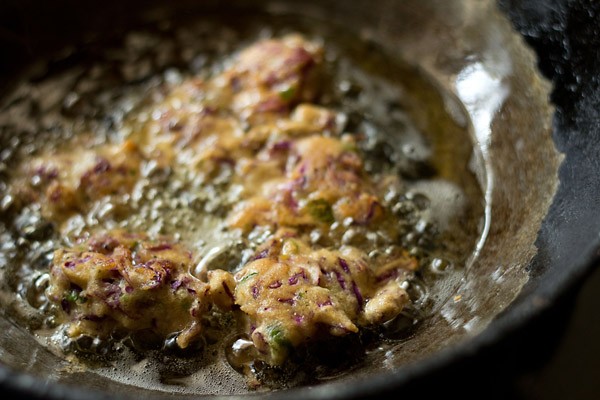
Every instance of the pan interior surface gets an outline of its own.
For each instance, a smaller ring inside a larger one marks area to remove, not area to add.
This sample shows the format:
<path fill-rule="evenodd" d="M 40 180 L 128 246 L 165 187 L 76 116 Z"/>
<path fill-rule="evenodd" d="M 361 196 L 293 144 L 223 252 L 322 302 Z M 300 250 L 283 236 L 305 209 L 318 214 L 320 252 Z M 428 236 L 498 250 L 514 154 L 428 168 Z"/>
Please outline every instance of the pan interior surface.
<path fill-rule="evenodd" d="M 63 2 L 80 24 L 72 24 L 69 29 L 84 31 L 92 53 L 104 54 L 100 48 L 153 39 L 167 32 L 193 33 L 195 28 L 219 21 L 238 37 L 266 34 L 264 29 L 244 28 L 244 20 L 261 22 L 272 32 L 298 31 L 318 36 L 333 43 L 352 60 L 368 60 L 360 66 L 371 74 L 397 84 L 391 90 L 403 91 L 406 101 L 396 105 L 422 135 L 438 177 L 460 188 L 466 199 L 461 212 L 446 219 L 440 211 L 436 222 L 448 225 L 441 237 L 451 249 L 446 254 L 453 262 L 453 267 L 428 282 L 425 313 L 415 326 L 384 338 L 377 346 L 366 350 L 355 364 L 323 377 L 316 392 L 294 390 L 299 397 L 324 396 L 343 385 L 354 385 L 375 375 L 394 374 L 401 377 L 418 363 L 481 333 L 517 297 L 530 278 L 529 265 L 537 251 L 535 241 L 558 185 L 557 171 L 561 160 L 551 138 L 552 110 L 548 102 L 550 87 L 537 72 L 533 55 L 494 4 L 475 1 L 419 1 L 345 2 L 304 1 L 302 7 L 293 2 L 269 1 L 231 1 L 225 6 L 216 2 L 180 2 L 176 5 L 132 1 L 121 4 L 114 2 L 93 6 L 99 13 L 86 12 L 84 7 Z M 45 348 L 21 323 L 29 315 L 12 292 L 0 293 L 3 310 L 0 325 L 6 333 L 0 339 L 0 358 L 5 366 L 45 382 L 58 382 L 69 388 L 83 388 L 113 395 L 158 397 L 169 392 L 181 397 L 220 395 L 242 395 L 248 392 L 244 378 L 224 364 L 184 378 L 166 379 L 145 361 L 107 367 L 79 368 Z M 66 72 L 77 68 L 81 58 L 67 29 L 63 36 L 32 38 L 55 48 L 53 64 L 40 62 L 30 67 L 26 78 L 38 85 L 46 76 L 61 76 L 47 66 Z M 451 209 L 454 192 L 447 186 L 415 183 L 413 190 L 425 194 L 438 210 Z M 102 19 L 115 12 L 115 31 L 123 32 L 111 42 L 103 38 Z M 39 99 L 52 103 L 56 87 L 37 85 Z M 11 269 L 2 264 L 3 281 L 11 281 Z M 134 69 L 130 71 L 132 81 L 148 79 Z M 36 129 L 54 121 L 40 119 Z M 33 35 L 45 35 L 43 24 Z M 3 130 L 2 143 L 11 142 Z M 144 12 L 126 12 L 142 7 Z M 419 140 L 412 143 L 419 150 Z"/>

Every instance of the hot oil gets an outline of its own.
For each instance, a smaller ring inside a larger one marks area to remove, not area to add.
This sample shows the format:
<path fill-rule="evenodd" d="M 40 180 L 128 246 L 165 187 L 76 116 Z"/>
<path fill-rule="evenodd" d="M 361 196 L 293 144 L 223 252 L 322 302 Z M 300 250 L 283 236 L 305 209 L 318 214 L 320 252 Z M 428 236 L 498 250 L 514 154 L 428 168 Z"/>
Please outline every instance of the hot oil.
<path fill-rule="evenodd" d="M 373 353 L 383 352 L 409 338 L 449 297 L 477 243 L 483 219 L 482 195 L 475 173 L 467 168 L 473 153 L 467 125 L 447 109 L 452 97 L 411 63 L 391 57 L 372 44 L 338 28 L 317 21 L 258 16 L 250 22 L 234 18 L 205 20 L 165 21 L 117 39 L 68 53 L 66 58 L 78 62 L 52 64 L 9 96 L 0 114 L 0 131 L 7 146 L 0 155 L 1 218 L 2 303 L 13 320 L 31 330 L 40 342 L 62 355 L 64 346 L 76 352 L 77 360 L 97 373 L 123 383 L 165 391 L 222 394 L 247 392 L 247 380 L 229 364 L 240 361 L 261 378 L 267 387 L 286 387 L 335 378 L 367 361 Z M 228 188 L 227 170 L 217 182 L 208 182 L 180 168 L 163 169 L 148 161 L 144 166 L 142 177 L 131 194 L 98 203 L 88 213 L 71 217 L 60 232 L 41 218 L 39 207 L 20 207 L 7 191 L 11 172 L 22 160 L 51 148 L 58 148 L 79 135 L 93 133 L 87 146 L 122 140 L 134 134 L 143 120 L 154 117 L 146 111 L 150 105 L 161 100 L 167 90 L 193 75 L 209 76 L 220 69 L 229 54 L 259 38 L 298 31 L 324 43 L 326 50 L 326 81 L 318 103 L 342 112 L 346 121 L 345 131 L 356 136 L 369 173 L 377 176 L 391 171 L 403 177 L 403 188 L 390 188 L 384 197 L 385 204 L 397 216 L 401 241 L 390 240 L 380 231 L 337 222 L 326 232 L 309 232 L 315 246 L 326 246 L 332 242 L 350 244 L 365 250 L 373 260 L 400 247 L 420 259 L 421 269 L 404 284 L 413 301 L 401 316 L 377 329 L 299 350 L 300 357 L 279 370 L 231 357 L 231 346 L 242 336 L 228 315 L 214 316 L 204 340 L 194 351 L 183 354 L 171 351 L 168 343 L 157 342 L 140 334 L 116 337 L 105 342 L 85 338 L 77 342 L 66 342 L 43 295 L 48 281 L 47 271 L 54 249 L 71 244 L 78 237 L 89 232 L 119 227 L 173 237 L 194 249 L 198 270 L 241 267 L 269 232 L 258 231 L 245 238 L 223 228 L 223 217 L 236 198 Z M 116 211 L 126 204 L 127 214 Z"/>

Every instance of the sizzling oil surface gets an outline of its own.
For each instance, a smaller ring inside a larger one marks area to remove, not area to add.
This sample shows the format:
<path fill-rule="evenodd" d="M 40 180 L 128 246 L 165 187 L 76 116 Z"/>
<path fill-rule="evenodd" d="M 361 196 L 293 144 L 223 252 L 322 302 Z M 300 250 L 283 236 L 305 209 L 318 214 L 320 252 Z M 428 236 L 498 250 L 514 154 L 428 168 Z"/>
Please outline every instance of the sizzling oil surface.
<path fill-rule="evenodd" d="M 200 354 L 184 357 L 150 349 L 136 349 L 136 338 L 117 338 L 111 343 L 63 343 L 53 324 L 43 292 L 47 284 L 47 268 L 54 248 L 69 244 L 83 232 L 120 227 L 174 236 L 195 250 L 198 264 L 227 263 L 235 270 L 264 238 L 264 232 L 245 238 L 223 229 L 223 213 L 232 201 L 217 184 L 207 186 L 183 169 L 174 169 L 166 175 L 149 162 L 133 192 L 94 207 L 87 214 L 70 217 L 61 233 L 42 219 L 39 209 L 32 205 L 17 212 L 6 189 L 13 167 L 24 159 L 49 148 L 58 148 L 77 135 L 93 132 L 92 145 L 121 140 L 130 136 L 144 120 L 154 118 L 144 111 L 155 101 L 163 87 L 173 87 L 193 74 L 208 75 L 221 68 L 226 55 L 257 38 L 281 34 L 294 29 L 324 43 L 326 50 L 328 82 L 319 104 L 343 112 L 347 120 L 345 131 L 356 134 L 370 172 L 393 171 L 404 177 L 405 189 L 401 192 L 391 191 L 384 197 L 399 217 L 403 239 L 400 245 L 419 258 L 423 269 L 408 285 L 413 304 L 402 317 L 375 331 L 364 332 L 361 337 L 341 342 L 339 346 L 352 348 L 338 365 L 323 365 L 323 358 L 313 356 L 317 374 L 310 377 L 295 365 L 278 372 L 266 368 L 256 372 L 266 381 L 276 387 L 329 379 L 360 364 L 363 351 L 382 352 L 399 341 L 409 340 L 411 328 L 436 310 L 450 294 L 479 237 L 483 213 L 481 194 L 475 175 L 463 171 L 473 152 L 467 128 L 448 114 L 438 93 L 439 88 L 418 70 L 403 62 L 379 53 L 377 49 L 337 29 L 305 22 L 266 19 L 260 23 L 223 25 L 217 21 L 176 24 L 168 21 L 144 31 L 129 33 L 121 42 L 102 44 L 87 54 L 72 53 L 70 60 L 84 60 L 50 68 L 45 76 L 22 83 L 7 100 L 0 115 L 0 131 L 7 146 L 0 155 L 2 225 L 1 226 L 2 303 L 15 322 L 27 327 L 42 342 L 58 351 L 65 345 L 95 356 L 82 358 L 100 374 L 125 383 L 171 391 L 214 393 L 244 393 L 247 382 L 228 364 L 227 349 L 238 334 L 222 336 L 218 330 L 208 332 L 206 345 Z M 378 245 L 377 232 L 363 232 L 340 227 L 339 234 L 354 238 L 373 253 L 391 251 Z M 128 203 L 134 211 L 124 219 L 113 213 L 115 203 Z M 214 324 L 222 329 L 230 324 L 225 317 Z M 391 69 L 395 74 L 381 73 Z"/>

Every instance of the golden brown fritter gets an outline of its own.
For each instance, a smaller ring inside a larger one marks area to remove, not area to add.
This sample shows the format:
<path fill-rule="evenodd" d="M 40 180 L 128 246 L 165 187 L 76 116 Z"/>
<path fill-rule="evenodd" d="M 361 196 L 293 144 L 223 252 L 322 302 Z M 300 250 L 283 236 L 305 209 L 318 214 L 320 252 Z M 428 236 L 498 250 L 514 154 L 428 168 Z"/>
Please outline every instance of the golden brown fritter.
<path fill-rule="evenodd" d="M 337 250 L 313 249 L 303 240 L 290 231 L 283 231 L 269 241 L 243 269 L 236 274 L 235 302 L 247 316 L 251 338 L 264 360 L 271 364 L 282 364 L 291 349 L 305 343 L 318 340 L 328 335 L 339 336 L 358 332 L 358 327 L 383 323 L 397 316 L 409 300 L 406 291 L 400 286 L 410 271 L 416 268 L 416 261 L 405 254 L 396 259 L 393 272 L 389 268 L 374 265 L 368 262 L 366 255 L 356 248 L 345 246 Z"/>
<path fill-rule="evenodd" d="M 107 145 L 94 149 L 69 148 L 64 151 L 41 154 L 23 165 L 12 185 L 13 190 L 22 203 L 40 203 L 43 217 L 54 222 L 58 222 L 75 213 L 88 211 L 94 202 L 106 196 L 122 195 L 130 192 L 140 176 L 140 170 L 143 157 L 136 144 L 131 141 L 127 141 L 120 145 Z"/>
<path fill-rule="evenodd" d="M 55 252 L 50 275 L 50 285 L 47 291 L 48 300 L 60 305 L 59 319 L 69 324 L 68 335 L 74 337 L 85 335 L 96 337 L 106 337 L 116 331 L 131 332 L 149 330 L 163 338 L 178 332 L 177 344 L 184 349 L 199 336 L 201 330 L 200 318 L 215 304 L 225 309 L 232 305 L 233 280 L 230 275 L 216 275 L 209 283 L 201 282 L 190 273 L 193 254 L 182 246 L 165 240 L 150 240 L 145 234 L 131 234 L 121 230 L 92 236 L 71 249 L 60 249 Z"/>
<path fill-rule="evenodd" d="M 367 224 L 377 220 L 383 213 L 381 204 L 370 181 L 365 175 L 362 161 L 356 153 L 353 140 L 326 137 L 319 135 L 313 135 L 308 137 L 287 141 L 287 148 L 281 150 L 285 154 L 279 162 L 269 164 L 270 160 L 262 161 L 259 156 L 255 162 L 247 165 L 244 181 L 255 194 L 237 205 L 229 220 L 230 226 L 247 231 L 257 226 L 286 227 L 329 225 L 336 221 L 342 221 L 346 218 L 351 218 L 358 223 Z"/>

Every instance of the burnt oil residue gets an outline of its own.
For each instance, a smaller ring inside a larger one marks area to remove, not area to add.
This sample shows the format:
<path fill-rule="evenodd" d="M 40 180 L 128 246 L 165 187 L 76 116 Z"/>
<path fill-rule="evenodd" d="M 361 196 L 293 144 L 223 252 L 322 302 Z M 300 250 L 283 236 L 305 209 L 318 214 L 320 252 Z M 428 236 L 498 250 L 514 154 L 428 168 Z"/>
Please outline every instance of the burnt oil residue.
<path fill-rule="evenodd" d="M 354 134 L 370 175 L 394 172 L 402 178 L 403 188 L 390 188 L 383 199 L 397 217 L 401 239 L 397 244 L 381 237 L 377 230 L 335 223 L 326 235 L 316 230 L 309 235 L 315 245 L 326 246 L 329 241 L 355 245 L 365 250 L 372 258 L 404 248 L 419 260 L 421 269 L 405 283 L 412 301 L 401 316 L 379 328 L 300 350 L 298 358 L 280 369 L 257 363 L 250 365 L 255 375 L 269 386 L 286 387 L 331 379 L 360 366 L 363 354 L 383 352 L 409 338 L 416 326 L 435 312 L 450 297 L 480 237 L 484 208 L 482 190 L 473 171 L 458 173 L 474 154 L 467 124 L 457 123 L 457 115 L 449 116 L 438 87 L 422 70 L 382 53 L 377 46 L 356 40 L 354 36 L 334 27 L 294 19 L 259 17 L 253 24 L 236 21 L 164 21 L 113 40 L 98 41 L 84 50 L 67 49 L 62 60 L 45 66 L 35 77 L 21 82 L 5 100 L 0 115 L 1 142 L 6 145 L 0 154 L 1 218 L 2 303 L 11 318 L 31 331 L 39 341 L 58 353 L 75 354 L 80 366 L 92 368 L 99 374 L 123 383 L 167 391 L 194 393 L 240 393 L 248 390 L 244 377 L 236 372 L 248 361 L 240 351 L 232 353 L 231 346 L 242 350 L 248 343 L 227 314 L 211 316 L 203 343 L 185 355 L 171 345 L 140 333 L 103 340 L 87 337 L 68 341 L 55 321 L 44 293 L 48 284 L 48 267 L 55 249 L 69 245 L 85 232 L 123 228 L 174 237 L 194 249 L 203 270 L 219 267 L 236 271 L 264 240 L 265 232 L 243 237 L 222 227 L 224 214 L 237 199 L 225 190 L 227 175 L 210 186 L 180 168 L 166 172 L 148 161 L 133 192 L 102 201 L 84 214 L 72 216 L 59 227 L 45 220 L 38 205 L 20 206 L 7 188 L 18 163 L 45 150 L 56 149 L 85 135 L 87 148 L 128 138 L 141 119 L 153 117 L 143 113 L 165 87 L 173 87 L 192 75 L 210 76 L 227 62 L 227 56 L 260 37 L 278 36 L 295 30 L 323 43 L 326 49 L 326 83 L 317 103 L 342 113 L 345 131 Z M 124 216 L 116 211 L 124 203 L 133 211 Z M 437 135 L 437 131 L 446 133 L 443 142 Z"/>

